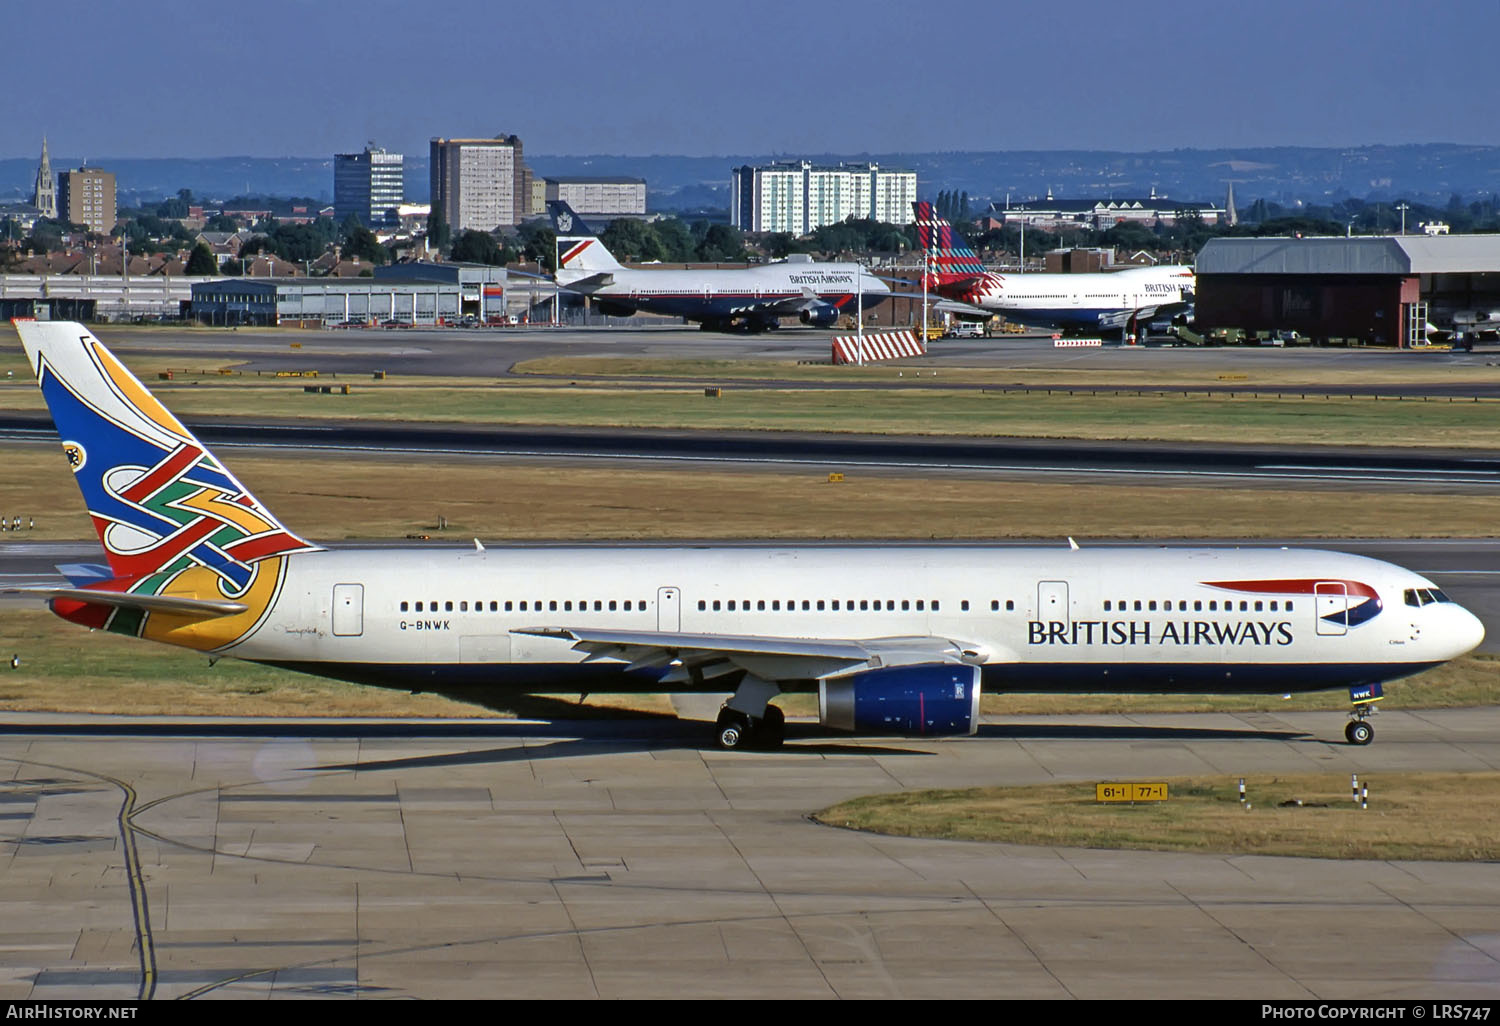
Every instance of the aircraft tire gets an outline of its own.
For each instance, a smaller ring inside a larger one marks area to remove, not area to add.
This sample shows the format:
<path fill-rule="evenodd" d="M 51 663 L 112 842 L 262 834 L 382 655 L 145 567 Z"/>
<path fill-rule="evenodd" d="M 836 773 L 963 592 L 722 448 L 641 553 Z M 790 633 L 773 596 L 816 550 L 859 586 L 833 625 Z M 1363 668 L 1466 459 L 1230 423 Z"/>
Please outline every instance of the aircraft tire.
<path fill-rule="evenodd" d="M 1366 722 L 1358 720 L 1349 722 L 1346 726 L 1345 733 L 1346 739 L 1350 745 L 1362 746 L 1370 744 L 1373 739 L 1373 728 Z"/>
<path fill-rule="evenodd" d="M 715 740 L 720 749 L 729 751 L 747 748 L 752 736 L 751 724 L 748 717 L 734 710 L 723 709 L 717 718 Z"/>
<path fill-rule="evenodd" d="M 768 705 L 756 732 L 759 745 L 764 748 L 773 749 L 781 747 L 785 738 L 785 719 L 783 711 L 774 705 Z"/>

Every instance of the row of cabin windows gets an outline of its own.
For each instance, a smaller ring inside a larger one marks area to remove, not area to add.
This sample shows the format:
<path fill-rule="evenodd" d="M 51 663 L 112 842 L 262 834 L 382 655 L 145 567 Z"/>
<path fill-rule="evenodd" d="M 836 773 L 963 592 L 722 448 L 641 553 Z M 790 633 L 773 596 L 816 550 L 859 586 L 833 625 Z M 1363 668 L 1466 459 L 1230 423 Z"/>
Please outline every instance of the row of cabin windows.
<path fill-rule="evenodd" d="M 800 604 L 801 611 L 889 611 L 896 611 L 898 607 L 902 611 L 925 611 L 929 608 L 935 612 L 940 610 L 940 601 L 879 599 L 817 600 L 801 599 Z M 698 600 L 697 607 L 699 611 L 783 611 L 798 611 L 799 600 L 770 600 L 716 600 Z M 967 610 L 969 605 L 966 599 L 961 604 L 962 610 Z"/>
<path fill-rule="evenodd" d="M 1292 600 L 1272 600 L 1268 603 L 1262 600 L 1238 600 L 1238 611 L 1243 612 L 1253 611 L 1258 612 L 1266 611 L 1267 604 L 1271 612 L 1282 611 L 1291 612 L 1295 608 Z M 1153 600 L 1128 602 L 1124 600 L 1113 603 L 1106 599 L 1103 604 L 1104 611 L 1157 611 L 1159 602 Z M 1217 612 L 1220 608 L 1219 600 L 1192 600 L 1191 611 L 1198 612 L 1206 611 Z M 1175 610 L 1181 612 L 1189 611 L 1189 602 L 1185 600 L 1176 600 Z M 1235 611 L 1235 601 L 1223 600 L 1222 611 L 1229 612 Z M 1174 600 L 1165 600 L 1159 604 L 1164 611 L 1174 610 Z"/>
<path fill-rule="evenodd" d="M 940 600 L 905 599 L 867 600 L 807 600 L 777 600 L 698 600 L 697 607 L 699 611 L 783 611 L 797 611 L 800 607 L 800 611 L 898 611 L 941 611 Z M 990 611 L 1000 611 L 1001 600 L 991 600 Z M 969 600 L 960 600 L 960 611 L 970 611 Z M 1012 612 L 1015 607 L 1014 600 L 1005 600 L 1004 609 Z"/>
<path fill-rule="evenodd" d="M 488 612 L 540 611 L 575 611 L 575 602 L 571 600 L 518 600 L 488 600 Z M 400 612 L 467 612 L 471 611 L 471 603 L 466 600 L 426 601 L 419 600 L 413 602 L 401 601 L 399 606 Z M 592 611 L 645 611 L 648 607 L 646 600 L 599 600 L 577 600 L 576 609 L 581 612 L 589 610 L 592 601 Z M 485 600 L 475 600 L 472 604 L 472 612 L 484 612 L 486 608 Z"/>

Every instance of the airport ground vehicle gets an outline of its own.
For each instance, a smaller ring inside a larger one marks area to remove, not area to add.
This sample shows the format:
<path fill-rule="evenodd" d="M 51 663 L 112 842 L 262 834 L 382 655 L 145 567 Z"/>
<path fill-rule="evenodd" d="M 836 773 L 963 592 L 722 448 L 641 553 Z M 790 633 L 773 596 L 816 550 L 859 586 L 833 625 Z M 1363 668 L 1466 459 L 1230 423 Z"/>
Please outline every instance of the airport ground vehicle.
<path fill-rule="evenodd" d="M 932 736 L 974 734 L 983 689 L 1046 692 L 1277 693 L 1347 687 L 1357 707 L 1347 733 L 1352 743 L 1369 742 L 1367 696 L 1383 681 L 1419 672 L 1470 651 L 1484 638 L 1482 624 L 1421 576 L 1389 563 L 1330 551 L 1210 548 L 741 545 L 661 547 L 587 546 L 344 549 L 329 551 L 291 532 L 82 325 L 22 320 L 15 323 L 103 548 L 107 564 L 63 567 L 69 586 L 34 590 L 59 616 L 84 626 L 348 681 L 487 699 L 551 692 L 732 692 L 715 725 L 721 747 L 781 743 L 783 715 L 771 702 L 780 692 L 816 692 L 823 726 L 860 733 Z"/>

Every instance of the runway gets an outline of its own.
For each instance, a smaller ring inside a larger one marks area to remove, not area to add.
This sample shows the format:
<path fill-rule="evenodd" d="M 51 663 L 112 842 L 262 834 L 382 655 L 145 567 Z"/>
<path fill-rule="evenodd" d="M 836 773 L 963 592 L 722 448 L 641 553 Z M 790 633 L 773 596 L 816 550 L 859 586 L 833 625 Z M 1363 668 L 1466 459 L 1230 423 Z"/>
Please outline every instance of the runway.
<path fill-rule="evenodd" d="M 908 473 L 957 473 L 1041 477 L 1062 475 L 1097 480 L 1182 479 L 1211 481 L 1349 485 L 1402 489 L 1415 487 L 1484 492 L 1500 489 L 1500 457 L 1484 451 L 1282 446 L 1242 446 L 1194 443 L 1117 442 L 926 436 L 874 436 L 839 433 L 698 431 L 654 429 L 516 427 L 483 425 L 318 421 L 257 422 L 247 418 L 197 418 L 184 421 L 208 445 L 226 450 L 239 445 L 274 451 L 400 456 L 455 456 L 562 461 L 585 460 L 771 468 L 812 467 L 824 471 L 870 469 Z M 0 441 L 53 443 L 57 435 L 47 414 L 39 412 L 0 415 Z"/>
<path fill-rule="evenodd" d="M 497 377 L 510 374 L 517 363 L 554 356 L 703 360 L 828 361 L 834 332 L 794 326 L 760 335 L 728 335 L 659 323 L 643 326 L 500 329 L 315 330 L 99 329 L 99 337 L 129 363 L 132 355 L 183 357 L 184 367 L 232 362 L 245 372 L 312 369 L 325 373 L 366 375 L 380 369 L 394 375 Z M 964 381 L 962 368 L 1013 369 L 1021 383 L 1030 371 L 1130 372 L 1126 389 L 1151 388 L 1134 375 L 1156 372 L 1166 380 L 1185 371 L 1208 374 L 1228 368 L 1251 375 L 1244 384 L 1222 384 L 1221 391 L 1257 388 L 1256 374 L 1306 374 L 1309 381 L 1348 376 L 1348 384 L 1259 386 L 1259 390 L 1335 394 L 1415 394 L 1500 396 L 1500 382 L 1373 386 L 1360 383 L 1360 373 L 1494 366 L 1500 346 L 1485 343 L 1469 353 L 1380 349 L 1247 347 L 1119 346 L 1081 349 L 1054 347 L 1050 334 L 973 339 L 933 340 L 923 361 L 893 365 L 940 370 L 939 379 L 922 379 L 921 386 L 960 389 L 988 387 Z M 736 383 L 736 387 L 785 387 L 786 382 Z M 798 388 L 849 387 L 796 381 Z"/>
<path fill-rule="evenodd" d="M 722 753 L 701 748 L 705 725 L 449 725 L 440 736 L 421 724 L 276 724 L 273 737 L 246 724 L 101 722 L 79 735 L 58 718 L 5 716 L 0 745 L 0 999 L 282 997 L 554 998 L 1014 998 L 1495 999 L 1500 993 L 1500 878 L 1491 865 L 1338 861 L 1058 849 L 888 838 L 816 826 L 807 814 L 854 795 L 905 789 L 1186 774 L 1236 776 L 1267 771 L 1356 773 L 1371 786 L 1371 815 L 1378 815 L 1381 773 L 1409 769 L 1500 770 L 1500 711 L 1383 714 L 1378 742 L 1366 750 L 1337 743 L 1338 714 L 1038 718 L 986 725 L 978 738 L 936 742 L 793 739 L 781 754 Z"/>

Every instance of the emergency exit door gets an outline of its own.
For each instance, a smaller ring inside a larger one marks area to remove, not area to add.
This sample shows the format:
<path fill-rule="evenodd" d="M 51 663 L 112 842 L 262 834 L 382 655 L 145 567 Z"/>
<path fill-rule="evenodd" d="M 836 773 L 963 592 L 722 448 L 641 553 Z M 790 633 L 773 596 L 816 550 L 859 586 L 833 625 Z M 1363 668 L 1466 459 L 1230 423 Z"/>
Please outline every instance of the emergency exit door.
<path fill-rule="evenodd" d="M 332 633 L 336 636 L 358 636 L 362 634 L 363 607 L 363 586 L 359 584 L 337 584 L 333 590 L 332 621 Z"/>
<path fill-rule="evenodd" d="M 1068 583 L 1064 581 L 1043 581 L 1038 583 L 1037 610 L 1036 619 L 1042 621 L 1070 623 L 1068 591 Z"/>
<path fill-rule="evenodd" d="M 680 590 L 675 587 L 660 587 L 658 591 L 657 603 L 658 617 L 658 630 L 674 632 L 681 630 L 680 607 Z"/>

